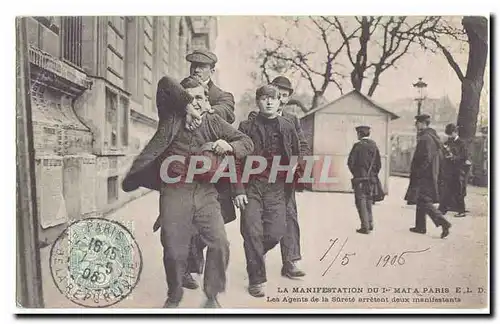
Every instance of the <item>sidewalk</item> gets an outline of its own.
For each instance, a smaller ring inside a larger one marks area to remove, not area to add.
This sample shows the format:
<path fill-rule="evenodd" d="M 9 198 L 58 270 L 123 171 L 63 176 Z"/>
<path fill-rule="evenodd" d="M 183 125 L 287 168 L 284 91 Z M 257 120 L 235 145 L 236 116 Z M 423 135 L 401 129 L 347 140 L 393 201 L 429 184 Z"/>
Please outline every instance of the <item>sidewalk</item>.
<path fill-rule="evenodd" d="M 374 205 L 375 230 L 369 235 L 360 235 L 355 232 L 359 222 L 352 194 L 307 192 L 299 193 L 297 199 L 300 223 L 303 259 L 301 265 L 308 275 L 301 280 L 291 280 L 280 276 L 281 258 L 279 247 L 270 251 L 266 258 L 268 275 L 267 298 L 253 298 L 246 292 L 247 280 L 243 243 L 239 229 L 239 219 L 227 225 L 226 229 L 231 246 L 231 256 L 228 271 L 227 292 L 220 296 L 221 305 L 230 308 L 349 308 L 368 307 L 387 308 L 432 307 L 459 308 L 486 306 L 488 295 L 477 293 L 478 288 L 488 286 L 488 197 L 486 188 L 470 187 L 466 201 L 470 214 L 463 218 L 446 217 L 453 223 L 450 236 L 440 240 L 441 231 L 428 220 L 426 235 L 410 233 L 408 229 L 414 225 L 415 206 L 406 206 L 403 199 L 409 179 L 391 177 L 389 194 L 383 202 Z M 125 300 L 111 307 L 161 308 L 166 298 L 166 287 L 159 233 L 152 233 L 152 226 L 158 214 L 158 194 L 153 192 L 129 203 L 108 217 L 122 223 L 132 231 L 143 253 L 143 268 L 140 281 L 131 295 Z M 403 287 L 424 288 L 449 288 L 448 297 L 453 297 L 457 287 L 468 287 L 474 292 L 460 296 L 461 302 L 451 304 L 435 303 L 429 304 L 395 304 L 378 301 L 360 302 L 357 297 L 427 297 L 422 292 L 407 294 L 400 292 L 387 295 L 367 293 L 369 288 L 384 288 L 393 290 Z M 54 284 L 48 267 L 50 246 L 41 250 L 44 295 L 46 307 L 78 307 L 61 295 Z M 330 293 L 323 296 L 330 298 L 345 297 L 356 297 L 354 302 L 324 302 L 310 303 L 312 296 L 321 295 L 292 293 L 293 287 L 353 287 L 363 289 L 363 295 Z M 202 290 L 186 290 L 181 307 L 196 308 L 201 306 L 204 300 Z M 421 251 L 425 252 L 404 254 L 404 264 L 392 264 L 382 261 L 385 255 L 400 256 L 404 251 Z M 320 260 L 334 239 L 338 241 L 324 259 Z M 282 302 L 284 296 L 299 297 L 295 302 Z M 328 272 L 323 274 L 338 252 L 338 256 Z M 350 253 L 347 265 L 342 265 L 346 253 Z M 279 302 L 270 302 L 271 297 L 276 297 Z M 309 302 L 299 301 L 303 297 L 309 298 Z M 286 287 L 289 293 L 282 293 Z"/>

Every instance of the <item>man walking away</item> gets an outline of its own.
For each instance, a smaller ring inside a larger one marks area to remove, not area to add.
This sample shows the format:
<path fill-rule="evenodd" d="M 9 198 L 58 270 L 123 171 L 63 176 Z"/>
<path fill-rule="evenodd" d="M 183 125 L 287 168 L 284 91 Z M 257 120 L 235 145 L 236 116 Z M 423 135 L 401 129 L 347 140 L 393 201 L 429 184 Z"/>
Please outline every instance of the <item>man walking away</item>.
<path fill-rule="evenodd" d="M 441 164 L 444 157 L 444 148 L 435 130 L 429 127 L 430 121 L 430 115 L 423 114 L 415 117 L 416 121 L 415 124 L 417 131 L 417 146 L 411 164 L 410 183 L 406 194 L 405 199 L 409 205 L 416 205 L 415 227 L 410 228 L 411 232 L 422 234 L 426 234 L 426 215 L 428 215 L 437 227 L 441 226 L 442 229 L 441 238 L 448 236 L 451 225 L 443 216 L 439 210 L 434 207 L 434 204 L 439 202 L 439 185 Z"/>

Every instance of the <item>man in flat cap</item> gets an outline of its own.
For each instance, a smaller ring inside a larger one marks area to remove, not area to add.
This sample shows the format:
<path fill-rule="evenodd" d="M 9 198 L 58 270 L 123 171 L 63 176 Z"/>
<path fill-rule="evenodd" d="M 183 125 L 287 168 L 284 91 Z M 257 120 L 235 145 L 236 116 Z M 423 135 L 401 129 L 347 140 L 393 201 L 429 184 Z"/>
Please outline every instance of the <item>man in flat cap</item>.
<path fill-rule="evenodd" d="M 296 186 L 286 188 L 291 191 L 287 194 L 286 220 L 287 228 L 286 233 L 280 242 L 282 261 L 281 275 L 291 278 L 301 277 L 305 275 L 305 272 L 299 268 L 297 262 L 301 259 L 300 236 L 300 229 L 298 220 L 298 216 L 295 192 Z M 301 150 L 304 155 L 310 155 L 310 149 L 303 132 L 299 119 L 294 115 L 286 111 L 286 107 L 293 92 L 292 84 L 288 78 L 284 76 L 278 76 L 272 80 L 271 84 L 278 89 L 280 96 L 280 115 L 287 119 L 294 124 L 299 140 Z"/>
<path fill-rule="evenodd" d="M 212 183 L 202 179 L 186 180 L 171 184 L 165 182 L 165 174 L 172 178 L 185 179 L 190 158 L 200 154 L 206 143 L 213 142 L 212 149 L 218 154 L 233 154 L 237 158 L 242 158 L 253 150 L 253 144 L 249 137 L 238 131 L 216 114 L 202 114 L 206 109 L 208 102 L 206 89 L 199 80 L 193 77 L 188 77 L 179 84 L 168 77 L 163 77 L 159 82 L 156 100 L 159 116 L 158 130 L 139 155 L 135 158 L 131 168 L 124 179 L 122 185 L 123 190 L 127 192 L 143 187 L 158 190 L 160 194 L 160 203 L 161 241 L 163 248 L 163 260 L 168 286 L 168 297 L 163 307 L 170 308 L 177 307 L 183 298 L 183 278 L 186 270 L 190 239 L 194 233 L 198 233 L 208 247 L 204 281 L 204 289 L 207 299 L 204 307 L 220 307 L 216 296 L 225 290 L 226 280 L 226 273 L 229 257 L 229 248 L 216 189 Z M 185 125 L 186 109 L 189 106 L 200 112 L 202 118 L 200 127 L 190 131 Z M 163 163 L 168 157 L 184 157 L 184 163 L 171 163 L 163 170 Z"/>
<path fill-rule="evenodd" d="M 280 106 L 279 93 L 276 87 L 270 85 L 266 85 L 256 89 L 256 103 L 259 109 L 259 114 L 240 123 L 239 130 L 248 135 L 254 143 L 254 151 L 252 155 L 263 157 L 267 162 L 265 171 L 249 179 L 245 188 L 242 184 L 235 189 L 235 205 L 242 210 L 241 225 L 241 231 L 244 241 L 244 246 L 249 282 L 248 293 L 256 298 L 265 296 L 263 285 L 267 280 L 264 256 L 270 250 L 277 245 L 286 233 L 286 214 L 287 196 L 292 190 L 288 187 L 295 185 L 286 181 L 288 173 L 301 168 L 300 162 L 295 169 L 284 173 L 278 173 L 274 180 L 271 168 L 275 157 L 280 157 L 277 161 L 282 165 L 288 165 L 293 162 L 294 155 L 300 161 L 302 156 L 299 140 L 295 125 L 290 120 L 279 115 L 278 111 Z"/>
<path fill-rule="evenodd" d="M 362 125 L 355 128 L 357 135 L 359 141 L 354 144 L 349 155 L 347 164 L 353 176 L 352 181 L 352 185 L 355 197 L 355 203 L 361 222 L 361 227 L 355 231 L 362 234 L 369 234 L 374 228 L 373 223 L 372 206 L 374 201 L 381 201 L 384 197 L 384 193 L 378 175 L 381 168 L 381 161 L 379 149 L 374 141 L 369 138 L 370 134 L 370 127 Z"/>
<path fill-rule="evenodd" d="M 448 236 L 451 225 L 443 216 L 441 212 L 432 205 L 439 202 L 439 184 L 442 174 L 441 170 L 444 157 L 445 150 L 435 130 L 429 127 L 430 121 L 430 116 L 426 114 L 415 116 L 415 124 L 417 131 L 417 144 L 411 165 L 410 183 L 405 196 L 408 205 L 416 205 L 416 212 L 415 227 L 410 228 L 411 232 L 422 234 L 426 234 L 426 215 L 428 215 L 437 227 L 441 226 L 442 229 L 441 238 Z"/>
<path fill-rule="evenodd" d="M 190 75 L 197 78 L 208 87 L 208 95 L 210 104 L 215 113 L 231 124 L 235 121 L 234 109 L 235 103 L 233 95 L 230 93 L 222 90 L 217 86 L 216 86 L 212 80 L 213 75 L 215 72 L 215 66 L 218 60 L 215 54 L 206 50 L 196 50 L 186 56 L 186 60 L 191 63 L 190 66 Z M 193 114 L 193 121 L 195 122 L 199 120 L 199 116 Z"/>

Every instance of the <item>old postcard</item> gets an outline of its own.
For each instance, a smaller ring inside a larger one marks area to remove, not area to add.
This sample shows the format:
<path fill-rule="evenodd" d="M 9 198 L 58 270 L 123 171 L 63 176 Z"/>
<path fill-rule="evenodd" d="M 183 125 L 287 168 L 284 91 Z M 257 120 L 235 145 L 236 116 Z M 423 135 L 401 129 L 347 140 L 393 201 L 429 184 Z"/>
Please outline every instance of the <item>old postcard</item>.
<path fill-rule="evenodd" d="M 488 313 L 490 309 L 489 118 L 489 16 L 33 16 L 16 18 L 17 208 L 17 310 L 44 309 L 114 312 L 137 309 L 157 313 L 194 313 L 217 307 L 216 312 L 312 312 L 415 311 Z"/>

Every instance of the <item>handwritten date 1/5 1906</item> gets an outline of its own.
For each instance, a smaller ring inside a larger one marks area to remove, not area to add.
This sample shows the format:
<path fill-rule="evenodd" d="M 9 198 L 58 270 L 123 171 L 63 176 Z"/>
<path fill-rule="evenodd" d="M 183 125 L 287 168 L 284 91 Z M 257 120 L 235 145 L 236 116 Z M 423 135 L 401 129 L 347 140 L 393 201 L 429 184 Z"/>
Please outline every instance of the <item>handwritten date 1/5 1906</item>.
<path fill-rule="evenodd" d="M 333 259 L 329 258 L 331 260 L 326 268 L 322 274 L 323 277 L 329 272 L 331 268 L 339 257 L 340 256 L 341 258 L 339 262 L 341 266 L 347 266 L 351 260 L 352 257 L 356 256 L 356 252 L 343 252 L 346 246 L 348 241 L 347 237 L 338 249 L 336 246 L 340 238 L 332 238 L 329 245 L 322 255 L 319 260 L 321 262 L 325 261 L 329 256 L 333 257 Z M 389 267 L 401 266 L 405 264 L 407 259 L 404 257 L 410 254 L 416 254 L 425 252 L 431 249 L 430 247 L 420 250 L 409 250 L 396 253 L 390 253 L 381 255 L 373 266 L 382 268 Z"/>

